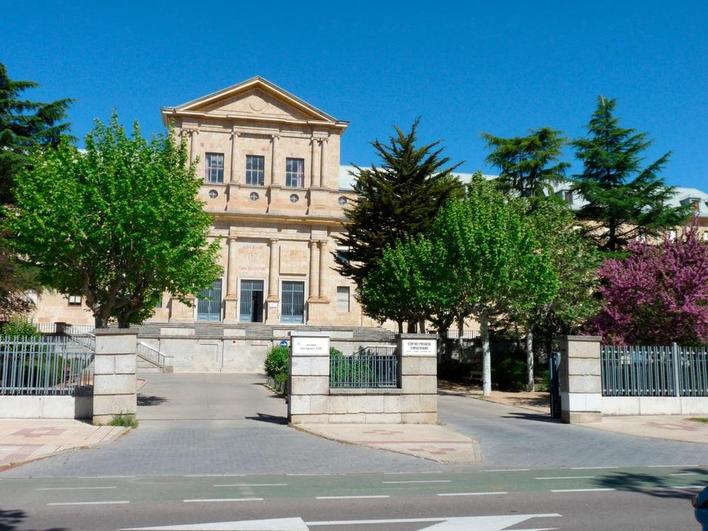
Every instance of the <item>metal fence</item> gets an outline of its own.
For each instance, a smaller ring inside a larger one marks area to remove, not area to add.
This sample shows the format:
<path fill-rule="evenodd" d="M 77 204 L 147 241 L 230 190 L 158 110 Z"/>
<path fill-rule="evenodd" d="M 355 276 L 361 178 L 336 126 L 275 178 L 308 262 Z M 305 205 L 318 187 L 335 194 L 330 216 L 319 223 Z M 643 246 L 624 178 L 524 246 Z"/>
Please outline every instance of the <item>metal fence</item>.
<path fill-rule="evenodd" d="M 399 357 L 395 347 L 373 346 L 375 347 L 363 347 L 352 355 L 330 354 L 330 388 L 396 388 L 400 386 L 399 373 Z"/>
<path fill-rule="evenodd" d="M 669 346 L 624 346 L 602 345 L 601 354 L 602 395 L 607 396 L 708 396 L 708 346 L 690 347 L 682 347 L 674 344 Z"/>
<path fill-rule="evenodd" d="M 141 358 L 158 367 L 164 367 L 170 365 L 172 356 L 169 356 L 165 354 L 158 349 L 139 341 L 137 344 L 137 355 Z"/>
<path fill-rule="evenodd" d="M 36 337 L 0 336 L 0 395 L 78 395 L 92 392 L 93 384 L 93 369 L 94 353 L 77 345 L 65 337 Z"/>

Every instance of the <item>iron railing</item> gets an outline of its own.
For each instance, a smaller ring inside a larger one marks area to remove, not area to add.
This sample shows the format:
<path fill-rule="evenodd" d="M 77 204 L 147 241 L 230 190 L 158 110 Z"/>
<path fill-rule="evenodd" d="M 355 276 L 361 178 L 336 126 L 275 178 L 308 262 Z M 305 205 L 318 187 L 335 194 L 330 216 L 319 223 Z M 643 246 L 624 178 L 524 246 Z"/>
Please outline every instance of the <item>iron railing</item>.
<path fill-rule="evenodd" d="M 171 365 L 170 359 L 173 357 L 166 355 L 159 350 L 143 342 L 138 342 L 137 347 L 137 355 L 146 361 L 158 367 L 162 368 Z"/>
<path fill-rule="evenodd" d="M 91 392 L 93 385 L 93 370 L 94 352 L 79 348 L 66 337 L 44 337 L 0 336 L 0 395 L 77 395 Z"/>
<path fill-rule="evenodd" d="M 400 386 L 399 371 L 399 357 L 395 347 L 373 346 L 375 347 L 363 347 L 353 354 L 348 356 L 337 353 L 330 355 L 330 388 L 396 388 Z"/>
<path fill-rule="evenodd" d="M 624 346 L 602 345 L 601 354 L 601 370 L 602 392 L 603 396 L 708 396 L 708 346 L 690 347 L 682 347 L 674 344 L 667 346 Z"/>

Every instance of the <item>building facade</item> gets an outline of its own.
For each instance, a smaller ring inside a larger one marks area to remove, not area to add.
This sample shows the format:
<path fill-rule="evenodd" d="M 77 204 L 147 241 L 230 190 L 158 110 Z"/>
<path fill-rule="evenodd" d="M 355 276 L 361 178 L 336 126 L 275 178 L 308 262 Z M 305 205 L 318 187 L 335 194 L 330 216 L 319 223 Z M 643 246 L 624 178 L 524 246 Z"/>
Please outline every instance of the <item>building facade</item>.
<path fill-rule="evenodd" d="M 198 176 L 204 179 L 198 196 L 214 220 L 210 236 L 221 243 L 220 261 L 224 275 L 189 305 L 182 304 L 166 293 L 151 320 L 158 322 L 209 322 L 339 326 L 375 326 L 375 322 L 364 316 L 355 298 L 355 285 L 336 271 L 334 254 L 347 252 L 337 248 L 335 237 L 343 228 L 344 212 L 353 196 L 351 192 L 340 188 L 340 140 L 348 125 L 260 77 L 256 77 L 181 105 L 162 108 L 163 123 L 187 143 L 190 161 L 196 163 Z M 38 323 L 60 321 L 76 324 L 91 323 L 93 318 L 77 297 L 44 292 L 39 298 L 33 320 Z"/>

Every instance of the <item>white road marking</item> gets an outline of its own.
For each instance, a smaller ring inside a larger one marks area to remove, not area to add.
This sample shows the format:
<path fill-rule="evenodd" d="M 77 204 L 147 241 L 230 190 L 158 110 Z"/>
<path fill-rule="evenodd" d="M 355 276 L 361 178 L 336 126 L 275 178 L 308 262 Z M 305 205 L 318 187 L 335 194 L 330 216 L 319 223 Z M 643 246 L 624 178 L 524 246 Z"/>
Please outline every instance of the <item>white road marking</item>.
<path fill-rule="evenodd" d="M 556 493 L 563 493 L 584 492 L 596 492 L 613 491 L 617 490 L 614 488 L 583 488 L 579 489 L 552 489 L 551 492 Z"/>
<path fill-rule="evenodd" d="M 706 487 L 706 485 L 687 485 L 685 486 L 675 486 L 669 487 L 672 489 L 702 489 Z"/>
<path fill-rule="evenodd" d="M 436 483 L 450 483 L 452 480 L 402 480 L 400 481 L 382 481 L 382 484 L 415 484 Z"/>
<path fill-rule="evenodd" d="M 554 477 L 537 477 L 534 479 L 539 480 L 555 480 L 576 479 L 592 479 L 596 477 L 597 476 L 556 476 Z"/>
<path fill-rule="evenodd" d="M 389 498 L 391 497 L 388 495 L 344 495 L 342 496 L 318 496 L 314 499 L 321 500 L 333 500 L 354 499 L 374 499 Z"/>
<path fill-rule="evenodd" d="M 124 478 L 133 478 L 138 476 L 79 476 L 79 479 L 105 479 Z"/>
<path fill-rule="evenodd" d="M 475 496 L 498 495 L 505 495 L 509 493 L 505 491 L 491 491 L 489 492 L 467 492 L 445 493 L 439 493 L 436 495 L 442 497 L 463 496 Z"/>
<path fill-rule="evenodd" d="M 236 484 L 216 484 L 212 486 L 217 488 L 224 487 L 268 487 L 285 486 L 289 485 L 286 483 L 264 483 L 260 484 L 256 483 L 240 483 Z"/>
<path fill-rule="evenodd" d="M 703 465 L 695 465 L 691 464 L 693 465 L 647 465 L 648 468 L 694 468 L 702 466 Z"/>
<path fill-rule="evenodd" d="M 588 466 L 586 467 L 574 467 L 569 469 L 572 470 L 596 470 L 613 469 L 617 469 L 621 467 L 615 466 Z"/>
<path fill-rule="evenodd" d="M 77 490 L 97 490 L 114 489 L 118 487 L 114 486 L 85 486 L 83 487 L 51 487 L 37 488 L 34 490 L 41 491 L 62 491 L 66 490 L 70 491 Z"/>
<path fill-rule="evenodd" d="M 526 468 L 509 468 L 507 469 L 487 469 L 484 471 L 489 472 L 516 472 L 525 471 L 529 471 L 532 469 Z"/>
<path fill-rule="evenodd" d="M 214 531 L 237 530 L 244 531 L 248 530 L 255 531 L 277 530 L 282 531 L 307 531 L 308 527 L 331 526 L 377 525 L 388 524 L 433 523 L 433 526 L 426 526 L 425 530 L 466 531 L 473 529 L 477 531 L 499 531 L 524 522 L 533 518 L 543 518 L 562 517 L 557 512 L 547 514 L 525 514 L 461 517 L 447 517 L 353 520 L 303 522 L 301 518 L 290 518 L 220 522 L 213 522 L 193 524 L 135 528 L 124 529 L 120 531 Z M 545 531 L 540 529 L 526 531 Z M 547 530 L 554 528 L 543 528 Z"/>
<path fill-rule="evenodd" d="M 258 501 L 262 501 L 265 499 L 256 497 L 254 498 L 222 498 L 200 499 L 184 499 L 183 502 L 186 503 L 190 503 L 225 502 L 237 502 Z"/>
<path fill-rule="evenodd" d="M 694 475 L 698 475 L 698 473 L 696 472 L 683 472 L 681 473 L 672 473 L 668 475 L 671 476 L 677 476 Z"/>
<path fill-rule="evenodd" d="M 129 504 L 131 501 L 90 501 L 86 502 L 57 502 L 47 503 L 47 506 L 60 506 L 83 505 L 100 505 L 123 504 Z"/>
<path fill-rule="evenodd" d="M 205 477 L 243 477 L 246 475 L 244 474 L 188 474 L 183 476 L 184 477 L 196 478 Z"/>

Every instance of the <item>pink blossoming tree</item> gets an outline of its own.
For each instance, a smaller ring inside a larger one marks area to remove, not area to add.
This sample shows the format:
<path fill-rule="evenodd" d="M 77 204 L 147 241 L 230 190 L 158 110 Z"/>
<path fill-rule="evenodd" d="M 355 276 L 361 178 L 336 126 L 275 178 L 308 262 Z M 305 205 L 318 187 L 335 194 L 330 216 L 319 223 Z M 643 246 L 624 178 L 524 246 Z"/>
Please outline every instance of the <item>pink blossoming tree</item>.
<path fill-rule="evenodd" d="M 599 271 L 602 286 L 600 290 L 604 300 L 603 309 L 594 321 L 595 330 L 602 335 L 605 341 L 617 344 L 668 344 L 674 341 L 680 344 L 698 344 L 708 342 L 708 244 L 700 241 L 695 223 L 674 240 L 665 239 L 660 246 L 636 242 L 628 246 L 629 256 L 623 260 L 611 259 L 604 262 Z"/>

